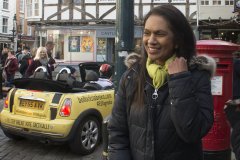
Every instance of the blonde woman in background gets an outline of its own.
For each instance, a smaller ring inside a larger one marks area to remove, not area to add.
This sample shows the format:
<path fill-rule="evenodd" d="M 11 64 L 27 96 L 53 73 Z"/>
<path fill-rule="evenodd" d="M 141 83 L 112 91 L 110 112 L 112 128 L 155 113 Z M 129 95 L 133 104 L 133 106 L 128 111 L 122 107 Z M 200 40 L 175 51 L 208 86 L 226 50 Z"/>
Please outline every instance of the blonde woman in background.
<path fill-rule="evenodd" d="M 36 55 L 31 62 L 31 63 L 28 68 L 27 71 L 27 76 L 29 77 L 34 74 L 35 69 L 39 67 L 40 66 L 45 66 L 49 75 L 49 78 L 52 79 L 52 77 L 51 62 L 49 58 L 48 59 L 47 50 L 44 48 L 46 47 L 39 47 L 37 51 L 37 54 Z"/>

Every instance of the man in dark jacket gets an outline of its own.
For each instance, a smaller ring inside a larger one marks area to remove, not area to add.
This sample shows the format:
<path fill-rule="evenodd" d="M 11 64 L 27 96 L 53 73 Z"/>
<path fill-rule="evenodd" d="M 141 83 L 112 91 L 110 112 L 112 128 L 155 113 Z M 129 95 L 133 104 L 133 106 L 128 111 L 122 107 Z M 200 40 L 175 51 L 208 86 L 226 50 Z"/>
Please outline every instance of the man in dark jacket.
<path fill-rule="evenodd" d="M 235 107 L 231 106 L 224 105 L 224 111 L 230 124 L 231 124 L 232 129 L 231 138 L 231 145 L 235 154 L 237 160 L 240 160 L 240 106 Z"/>
<path fill-rule="evenodd" d="M 28 78 L 26 74 L 26 71 L 29 66 L 31 62 L 32 58 L 29 54 L 24 54 L 21 61 L 21 65 L 19 69 L 19 71 L 22 75 L 22 78 Z"/>
<path fill-rule="evenodd" d="M 2 55 L 1 56 L 1 66 L 3 67 L 5 64 L 5 62 L 8 56 L 8 48 L 4 48 L 3 51 Z"/>
<path fill-rule="evenodd" d="M 17 52 L 16 50 L 15 55 L 18 55 L 16 54 L 21 53 L 21 47 L 18 47 Z"/>
<path fill-rule="evenodd" d="M 55 46 L 55 43 L 52 41 L 47 41 L 45 45 L 45 47 L 47 51 L 48 57 L 50 60 L 52 65 L 51 66 L 52 71 L 54 71 L 54 70 L 58 65 L 58 63 L 57 65 L 55 61 L 52 57 L 52 52 L 51 52 Z"/>
<path fill-rule="evenodd" d="M 240 60 L 236 58 L 239 58 L 240 55 L 238 54 L 240 53 L 236 53 L 235 56 L 235 58 L 233 58 L 233 100 L 236 99 L 240 98 Z"/>
<path fill-rule="evenodd" d="M 22 52 L 18 55 L 15 56 L 18 58 L 18 62 L 20 65 L 22 61 L 22 57 L 26 55 L 30 55 L 30 47 L 26 46 L 25 46 Z"/>

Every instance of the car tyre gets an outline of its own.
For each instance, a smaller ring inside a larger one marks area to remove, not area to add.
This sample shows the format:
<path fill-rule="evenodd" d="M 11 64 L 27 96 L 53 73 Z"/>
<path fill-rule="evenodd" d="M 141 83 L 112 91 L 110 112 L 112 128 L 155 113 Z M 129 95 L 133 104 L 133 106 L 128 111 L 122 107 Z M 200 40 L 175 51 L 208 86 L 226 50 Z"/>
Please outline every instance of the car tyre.
<path fill-rule="evenodd" d="M 78 154 L 85 155 L 92 153 L 96 148 L 98 145 L 100 141 L 101 130 L 99 122 L 95 117 L 91 116 L 86 118 L 80 123 L 80 124 L 76 134 L 73 140 L 69 142 L 69 147 L 70 145 L 71 150 Z"/>
<path fill-rule="evenodd" d="M 6 136 L 11 139 L 16 140 L 25 140 L 26 138 L 21 136 L 15 135 L 6 131 L 3 131 Z"/>

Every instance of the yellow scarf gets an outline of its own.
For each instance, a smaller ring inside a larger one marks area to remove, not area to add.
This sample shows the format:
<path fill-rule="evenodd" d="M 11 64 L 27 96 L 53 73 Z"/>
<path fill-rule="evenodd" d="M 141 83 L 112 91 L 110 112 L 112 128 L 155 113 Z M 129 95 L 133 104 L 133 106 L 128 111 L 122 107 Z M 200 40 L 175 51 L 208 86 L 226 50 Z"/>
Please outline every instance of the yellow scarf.
<path fill-rule="evenodd" d="M 148 58 L 147 60 L 146 67 L 149 75 L 153 80 L 153 84 L 156 89 L 159 89 L 163 84 L 166 80 L 167 78 L 168 72 L 167 68 L 170 62 L 171 61 L 175 59 L 176 55 L 176 54 L 177 53 L 173 54 L 173 56 L 166 61 L 164 66 L 158 65 L 153 63 L 153 61 Z"/>

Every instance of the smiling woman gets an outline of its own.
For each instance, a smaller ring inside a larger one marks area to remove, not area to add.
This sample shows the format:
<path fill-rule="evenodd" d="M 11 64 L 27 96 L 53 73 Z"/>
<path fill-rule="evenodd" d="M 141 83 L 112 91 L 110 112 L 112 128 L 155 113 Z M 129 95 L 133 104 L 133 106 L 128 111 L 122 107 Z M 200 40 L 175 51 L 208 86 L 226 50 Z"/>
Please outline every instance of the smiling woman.
<path fill-rule="evenodd" d="M 51 60 L 48 58 L 47 51 L 44 47 L 39 47 L 36 54 L 35 58 L 31 61 L 31 63 L 28 68 L 27 71 L 27 75 L 28 77 L 32 76 L 36 68 L 40 67 L 38 66 L 42 66 L 46 67 L 47 71 L 49 75 L 49 79 L 52 79 L 52 73 L 51 64 Z"/>
<path fill-rule="evenodd" d="M 119 85 L 119 89 L 115 99 L 110 120 L 108 124 L 109 138 L 109 159 L 112 160 L 171 160 L 203 160 L 202 139 L 208 132 L 211 128 L 214 120 L 213 113 L 213 99 L 211 93 L 211 88 L 210 77 L 214 75 L 214 70 L 203 70 L 209 65 L 215 66 L 216 65 L 213 59 L 207 56 L 196 57 L 196 51 L 195 38 L 192 29 L 184 15 L 178 9 L 171 5 L 163 5 L 154 8 L 145 16 L 144 23 L 144 31 L 143 35 L 144 53 L 139 57 L 135 54 L 129 55 L 126 59 L 126 65 L 130 67 L 123 75 Z"/>

